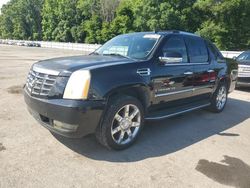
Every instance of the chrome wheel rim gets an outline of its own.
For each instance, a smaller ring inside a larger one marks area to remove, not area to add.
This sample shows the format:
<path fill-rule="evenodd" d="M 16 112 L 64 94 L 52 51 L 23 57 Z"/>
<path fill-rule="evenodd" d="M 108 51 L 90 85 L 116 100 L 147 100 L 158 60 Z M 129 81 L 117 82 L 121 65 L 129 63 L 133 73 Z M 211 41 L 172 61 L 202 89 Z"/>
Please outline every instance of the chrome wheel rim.
<path fill-rule="evenodd" d="M 227 94 L 225 86 L 222 86 L 219 90 L 217 95 L 216 102 L 216 106 L 218 110 L 224 109 L 222 108 L 225 106 L 227 98 Z"/>
<path fill-rule="evenodd" d="M 128 143 L 132 141 L 136 136 L 137 135 L 141 125 L 141 115 L 140 111 L 138 107 L 132 104 L 129 104 L 124 106 L 116 113 L 112 122 L 111 130 L 111 134 L 114 141 L 116 143 L 120 145 L 123 145 Z"/>

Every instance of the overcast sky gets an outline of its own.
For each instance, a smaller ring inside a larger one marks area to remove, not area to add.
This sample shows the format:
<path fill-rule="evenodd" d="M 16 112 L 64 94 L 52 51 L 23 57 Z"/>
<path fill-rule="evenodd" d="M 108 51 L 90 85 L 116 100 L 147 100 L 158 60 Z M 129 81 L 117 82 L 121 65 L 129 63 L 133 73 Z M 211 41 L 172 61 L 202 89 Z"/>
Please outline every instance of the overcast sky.
<path fill-rule="evenodd" d="M 1 8 L 3 4 L 7 3 L 7 2 L 11 0 L 0 0 L 0 8 Z"/>

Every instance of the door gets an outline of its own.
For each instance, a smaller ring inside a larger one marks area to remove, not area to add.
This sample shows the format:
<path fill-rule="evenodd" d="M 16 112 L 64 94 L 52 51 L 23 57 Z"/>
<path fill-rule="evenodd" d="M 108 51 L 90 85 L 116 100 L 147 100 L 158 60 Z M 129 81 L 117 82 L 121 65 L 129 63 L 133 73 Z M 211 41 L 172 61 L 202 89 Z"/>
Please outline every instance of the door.
<path fill-rule="evenodd" d="M 154 69 L 152 72 L 152 78 L 151 76 L 154 92 L 154 107 L 161 108 L 176 106 L 181 104 L 185 104 L 192 95 L 193 85 L 193 68 L 189 65 L 186 47 L 183 37 L 179 35 L 174 35 L 165 39 L 164 43 L 160 46 L 156 57 L 156 61 L 154 64 Z"/>
<path fill-rule="evenodd" d="M 193 86 L 193 98 L 196 100 L 209 99 L 210 96 L 213 90 L 214 83 L 215 81 L 214 76 L 215 72 L 213 64 L 210 63 L 209 52 L 205 42 L 203 39 L 197 36 L 185 36 L 185 40 L 189 57 L 190 62 L 193 66 L 194 75 Z"/>

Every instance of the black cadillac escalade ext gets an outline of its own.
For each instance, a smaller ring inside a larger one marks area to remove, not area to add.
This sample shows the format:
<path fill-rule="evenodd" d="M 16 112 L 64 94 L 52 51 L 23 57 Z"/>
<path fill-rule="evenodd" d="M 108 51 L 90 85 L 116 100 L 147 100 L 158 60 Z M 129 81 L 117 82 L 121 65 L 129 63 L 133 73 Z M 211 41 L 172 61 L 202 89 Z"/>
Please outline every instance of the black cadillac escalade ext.
<path fill-rule="evenodd" d="M 211 43 L 194 34 L 177 31 L 168 31 L 164 32 L 155 32 L 135 33 L 117 36 L 88 56 L 58 58 L 37 62 L 31 67 L 24 90 L 24 97 L 30 113 L 45 127 L 51 131 L 66 137 L 80 137 L 94 132 L 99 142 L 108 148 L 117 149 L 125 149 L 133 143 L 141 132 L 145 120 L 158 120 L 205 107 L 214 112 L 221 112 L 226 105 L 228 93 L 234 90 L 237 77 L 237 71 L 232 71 L 218 49 Z"/>

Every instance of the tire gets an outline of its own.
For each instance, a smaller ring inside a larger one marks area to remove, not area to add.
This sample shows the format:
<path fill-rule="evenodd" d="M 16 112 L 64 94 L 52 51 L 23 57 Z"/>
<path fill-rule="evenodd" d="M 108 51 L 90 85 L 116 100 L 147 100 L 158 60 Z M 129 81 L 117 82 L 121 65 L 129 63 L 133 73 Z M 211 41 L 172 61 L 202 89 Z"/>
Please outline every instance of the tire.
<path fill-rule="evenodd" d="M 119 150 L 126 149 L 134 143 L 138 137 L 143 127 L 144 123 L 144 109 L 142 105 L 136 98 L 129 96 L 118 96 L 111 99 L 108 104 L 101 122 L 96 131 L 96 138 L 101 144 L 109 149 Z"/>
<path fill-rule="evenodd" d="M 209 110 L 215 113 L 219 113 L 223 111 L 226 105 L 228 97 L 228 91 L 226 83 L 220 83 L 217 88 L 211 99 L 211 105 L 209 109 Z"/>

